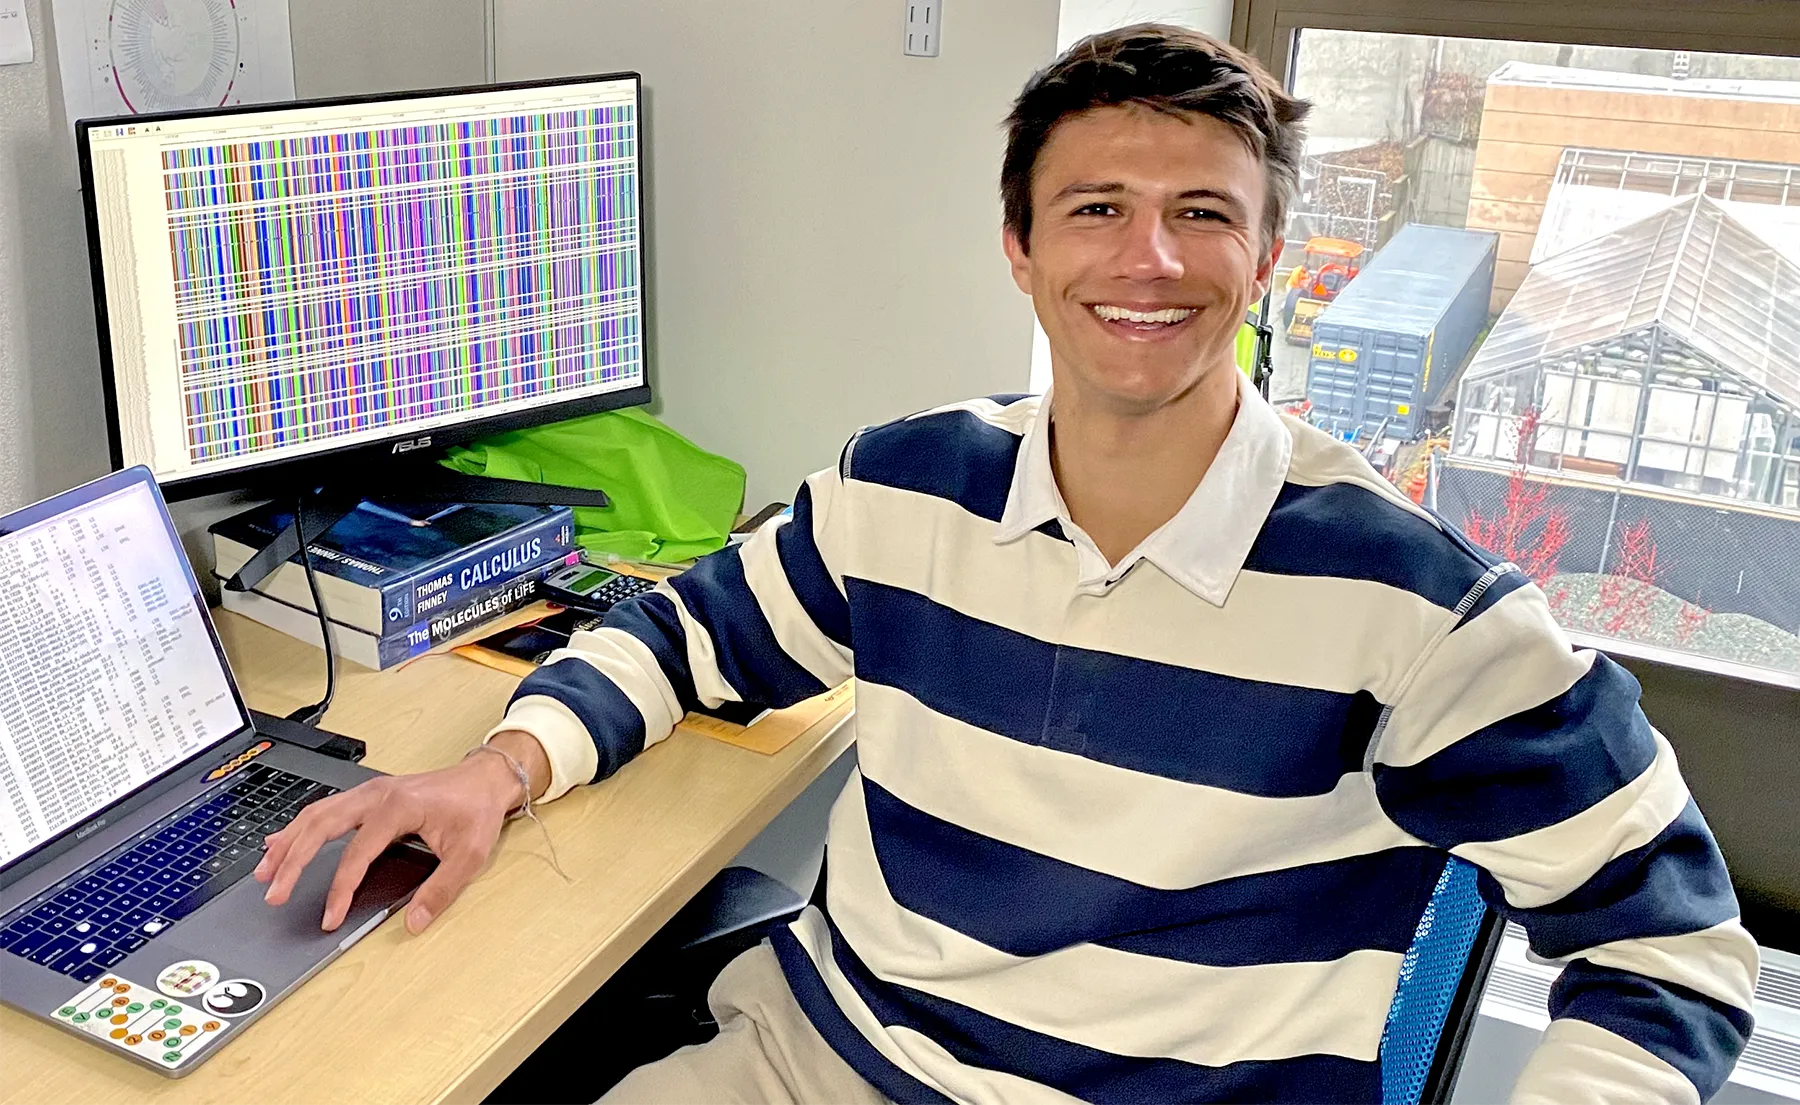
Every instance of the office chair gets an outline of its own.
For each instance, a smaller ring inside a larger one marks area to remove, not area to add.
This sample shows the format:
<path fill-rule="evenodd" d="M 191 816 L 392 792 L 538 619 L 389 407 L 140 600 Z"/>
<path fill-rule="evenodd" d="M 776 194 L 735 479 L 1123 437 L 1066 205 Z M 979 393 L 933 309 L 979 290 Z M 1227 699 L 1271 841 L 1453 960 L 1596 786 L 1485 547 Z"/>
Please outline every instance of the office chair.
<path fill-rule="evenodd" d="M 1504 921 L 1477 892 L 1475 866 L 1450 856 L 1426 906 L 1401 965 L 1399 983 L 1391 1005 L 1379 1049 L 1383 1104 L 1388 1105 L 1439 1105 L 1449 1100 L 1478 1011 L 1481 997 L 1503 933 Z"/>

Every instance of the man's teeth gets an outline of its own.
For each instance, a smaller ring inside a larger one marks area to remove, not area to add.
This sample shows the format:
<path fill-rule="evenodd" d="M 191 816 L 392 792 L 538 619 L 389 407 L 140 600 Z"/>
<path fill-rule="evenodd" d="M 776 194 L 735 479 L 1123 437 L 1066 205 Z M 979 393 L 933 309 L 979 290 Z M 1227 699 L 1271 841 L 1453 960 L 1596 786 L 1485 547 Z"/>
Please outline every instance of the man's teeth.
<path fill-rule="evenodd" d="M 1173 324 L 1184 320 L 1196 312 L 1190 308 L 1170 308 L 1147 312 L 1142 312 L 1119 306 L 1101 304 L 1092 307 L 1097 316 L 1107 321 L 1124 321 L 1136 323 L 1160 323 Z"/>

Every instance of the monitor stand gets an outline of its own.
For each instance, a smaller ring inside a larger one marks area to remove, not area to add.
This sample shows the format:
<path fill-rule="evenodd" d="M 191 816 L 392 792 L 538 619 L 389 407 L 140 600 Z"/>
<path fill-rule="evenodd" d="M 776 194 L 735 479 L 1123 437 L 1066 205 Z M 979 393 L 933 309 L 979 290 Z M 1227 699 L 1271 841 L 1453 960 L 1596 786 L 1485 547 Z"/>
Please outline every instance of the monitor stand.
<path fill-rule="evenodd" d="M 506 503 L 579 507 L 611 507 L 609 496 L 599 490 L 457 473 L 430 462 L 406 461 L 381 465 L 376 472 L 358 479 L 341 472 L 322 484 L 295 490 L 286 496 L 300 500 L 305 533 L 314 540 L 352 511 L 362 499 L 379 496 L 412 501 Z M 257 551 L 223 586 L 231 591 L 249 591 L 301 550 L 295 523 L 291 522 L 266 546 Z"/>

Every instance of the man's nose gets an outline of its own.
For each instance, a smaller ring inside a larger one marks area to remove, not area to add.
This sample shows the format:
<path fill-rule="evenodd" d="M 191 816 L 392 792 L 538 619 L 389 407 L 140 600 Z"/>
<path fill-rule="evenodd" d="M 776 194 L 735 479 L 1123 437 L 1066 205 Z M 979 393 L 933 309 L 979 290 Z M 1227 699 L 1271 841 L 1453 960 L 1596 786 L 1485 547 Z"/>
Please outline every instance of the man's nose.
<path fill-rule="evenodd" d="M 1121 276 L 1141 280 L 1178 279 L 1184 272 L 1174 236 L 1161 216 L 1144 215 L 1133 219 L 1124 227 L 1118 258 Z"/>

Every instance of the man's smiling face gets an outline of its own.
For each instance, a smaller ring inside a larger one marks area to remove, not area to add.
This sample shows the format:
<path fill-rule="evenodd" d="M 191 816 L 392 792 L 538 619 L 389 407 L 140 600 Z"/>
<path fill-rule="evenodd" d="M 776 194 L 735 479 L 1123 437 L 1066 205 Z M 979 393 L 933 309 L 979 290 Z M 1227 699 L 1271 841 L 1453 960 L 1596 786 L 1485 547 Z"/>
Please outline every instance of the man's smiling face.
<path fill-rule="evenodd" d="M 1005 243 L 1015 280 L 1030 296 L 1050 343 L 1057 384 L 1124 413 L 1152 410 L 1188 392 L 1212 371 L 1232 372 L 1233 339 L 1249 306 L 1267 287 L 1281 243 L 1262 243 L 1266 171 L 1230 126 L 1207 115 L 1173 115 L 1130 105 L 1096 108 L 1059 121 L 1038 156 L 1032 179 L 1029 250 L 1008 230 Z"/>

